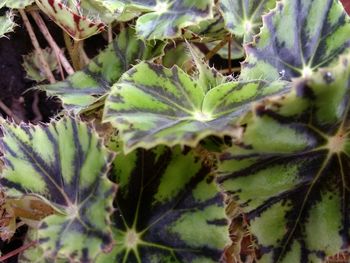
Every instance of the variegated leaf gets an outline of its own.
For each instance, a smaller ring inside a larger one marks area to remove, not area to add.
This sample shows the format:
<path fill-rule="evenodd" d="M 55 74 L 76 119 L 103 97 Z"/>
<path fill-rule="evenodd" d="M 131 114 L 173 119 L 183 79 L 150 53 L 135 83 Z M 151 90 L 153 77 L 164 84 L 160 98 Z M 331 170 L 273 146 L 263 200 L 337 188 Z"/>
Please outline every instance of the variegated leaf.
<path fill-rule="evenodd" d="M 216 40 L 222 40 L 228 33 L 227 29 L 226 31 L 224 20 L 221 14 L 216 7 L 214 10 L 214 17 L 212 18 L 201 21 L 199 24 L 193 25 L 185 28 L 185 33 L 184 31 L 183 37 L 194 42 L 197 41 L 201 43 L 206 42 L 210 42 Z"/>
<path fill-rule="evenodd" d="M 30 247 L 26 249 L 19 254 L 18 258 L 18 262 L 23 263 L 49 263 L 49 259 L 45 258 L 44 252 L 42 248 L 37 244 L 35 244 Z M 24 239 L 24 244 L 29 244 L 38 240 L 38 230 L 33 228 L 29 228 L 26 234 L 25 241 Z M 60 261 L 56 259 L 55 263 L 61 262 Z"/>
<path fill-rule="evenodd" d="M 245 110 L 249 109 L 250 103 L 272 94 L 288 89 L 286 82 L 279 82 L 269 83 L 265 81 L 237 82 L 230 82 L 221 84 L 215 87 L 210 85 L 216 80 L 209 76 L 203 76 L 196 81 L 176 66 L 170 69 L 154 64 L 142 62 L 124 74 L 120 81 L 112 87 L 112 90 L 105 103 L 104 121 L 112 123 L 120 132 L 125 145 L 125 150 L 129 152 L 137 147 L 150 148 L 159 144 L 165 144 L 172 147 L 177 144 L 194 146 L 202 139 L 210 135 L 222 136 L 227 135 L 236 136 L 239 131 L 234 123 Z M 204 82 L 205 79 L 210 81 Z"/>
<path fill-rule="evenodd" d="M 137 150 L 125 156 L 120 152 L 114 162 L 113 176 L 119 185 L 116 201 L 117 208 L 114 220 L 114 238 L 117 242 L 114 250 L 109 254 L 102 254 L 96 262 L 100 263 L 109 262 L 202 262 L 213 263 L 219 262 L 225 247 L 230 243 L 228 235 L 228 220 L 225 213 L 223 196 L 219 193 L 211 174 L 211 169 L 202 157 L 196 155 L 194 151 L 183 151 L 178 147 L 172 149 L 160 146 L 149 151 Z"/>
<path fill-rule="evenodd" d="M 256 105 L 253 112 L 245 118 L 246 129 L 243 135 L 241 147 L 235 146 L 222 155 L 219 167 L 221 174 L 218 180 L 225 191 L 235 197 L 241 205 L 250 222 L 250 230 L 257 239 L 262 262 L 321 262 L 327 256 L 331 256 L 348 247 L 350 239 L 350 131 L 349 113 L 350 105 L 350 55 L 341 58 L 338 67 L 320 70 L 308 78 L 295 82 L 293 91 L 285 96 L 269 99 Z"/>
<path fill-rule="evenodd" d="M 5 33 L 6 34 L 13 31 L 13 30 L 16 25 L 13 20 L 13 15 L 10 11 L 5 14 L 6 15 L 0 16 L 0 38 L 5 37 L 6 37 Z"/>
<path fill-rule="evenodd" d="M 59 26 L 68 34 L 77 41 L 87 38 L 104 30 L 105 25 L 98 16 L 90 17 L 82 15 L 82 11 L 80 1 L 77 2 L 72 0 L 63 1 L 61 0 L 35 0 L 40 9 L 47 15 Z"/>
<path fill-rule="evenodd" d="M 247 59 L 242 65 L 241 79 L 263 79 L 274 80 L 280 78 L 288 80 L 294 77 L 311 75 L 313 71 L 322 66 L 330 65 L 344 50 L 350 46 L 350 27 L 349 18 L 339 1 L 335 0 L 283 0 L 277 3 L 277 7 L 267 15 L 263 17 L 263 26 L 259 35 L 255 38 L 255 42 L 246 46 Z"/>
<path fill-rule="evenodd" d="M 102 250 L 112 249 L 112 241 L 109 222 L 109 217 L 112 210 L 112 203 L 116 188 L 114 184 L 106 178 L 106 174 L 115 155 L 105 148 L 95 132 L 84 123 L 70 117 L 66 117 L 56 122 L 52 122 L 47 126 L 36 126 L 23 124 L 17 125 L 7 122 L 3 123 L 3 130 L 4 136 L 1 140 L 4 157 L 5 169 L 0 180 L 2 186 L 6 187 L 7 196 L 21 196 L 27 194 L 37 195 L 47 201 L 56 209 L 57 213 L 44 218 L 41 222 L 38 232 L 38 239 L 41 247 L 44 251 L 45 257 L 51 260 L 61 257 L 82 262 L 90 261 Z"/>
<path fill-rule="evenodd" d="M 192 71 L 192 78 L 195 78 L 197 83 L 196 84 L 206 93 L 210 90 L 226 82 L 228 79 L 225 77 L 213 67 L 211 67 L 204 61 L 203 56 L 199 49 L 193 47 L 189 44 L 186 44 L 192 59 L 195 66 L 195 69 L 193 73 Z"/>
<path fill-rule="evenodd" d="M 38 230 L 33 228 L 29 228 L 26 234 L 25 240 L 24 241 L 24 245 L 32 244 L 33 245 L 27 248 L 19 254 L 18 258 L 18 262 L 21 263 L 53 263 L 53 261 L 52 258 L 46 258 L 45 255 L 44 251 L 40 246 L 39 244 L 35 243 L 38 239 L 39 238 L 38 234 Z M 66 263 L 69 262 L 67 258 L 55 258 L 54 263 Z"/>
<path fill-rule="evenodd" d="M 70 76 L 64 81 L 49 85 L 43 85 L 36 88 L 44 90 L 50 95 L 58 96 L 62 101 L 65 108 L 73 111 L 78 112 L 87 108 L 92 104 L 98 101 L 104 95 L 110 91 L 110 88 L 131 65 L 136 64 L 138 60 L 154 59 L 162 54 L 164 46 L 162 42 L 145 43 L 137 39 L 133 29 L 129 28 L 121 32 L 109 46 L 92 60 L 86 68 Z"/>
<path fill-rule="evenodd" d="M 140 38 L 145 39 L 166 39 L 179 37 L 181 33 L 181 29 L 191 25 L 197 25 L 202 21 L 213 18 L 213 14 L 214 0 L 194 0 L 190 1 L 182 0 L 171 0 L 167 1 L 163 0 L 120 0 L 118 1 L 125 4 L 125 10 L 133 11 L 138 10 L 146 12 L 147 13 L 142 15 L 137 19 L 136 26 L 136 31 Z"/>
<path fill-rule="evenodd" d="M 238 37 L 244 38 L 244 42 L 252 41 L 254 35 L 259 32 L 259 30 L 262 24 L 262 15 L 267 12 L 276 6 L 276 0 L 221 0 L 220 5 L 227 29 L 233 34 Z"/>

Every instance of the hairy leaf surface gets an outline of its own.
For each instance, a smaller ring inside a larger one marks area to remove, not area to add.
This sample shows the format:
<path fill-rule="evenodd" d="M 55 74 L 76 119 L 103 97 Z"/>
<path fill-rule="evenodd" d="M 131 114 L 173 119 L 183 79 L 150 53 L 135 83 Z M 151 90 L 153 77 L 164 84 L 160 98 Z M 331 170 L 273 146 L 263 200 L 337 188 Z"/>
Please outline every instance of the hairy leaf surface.
<path fill-rule="evenodd" d="M 205 162 L 204 158 L 197 156 L 194 151 L 181 152 L 180 146 L 172 149 L 160 146 L 149 151 L 141 150 L 136 150 L 127 155 L 117 154 L 114 164 L 113 175 L 119 186 L 116 202 L 117 209 L 114 219 L 114 238 L 117 242 L 114 250 L 109 254 L 102 254 L 96 262 L 179 262 L 219 262 L 225 247 L 229 243 L 228 230 L 228 220 L 225 213 L 223 196 L 219 192 L 210 173 L 211 169 Z"/>
<path fill-rule="evenodd" d="M 249 79 L 263 79 L 274 80 L 280 78 L 289 80 L 293 77 L 304 76 L 308 76 L 319 67 L 330 65 L 350 44 L 349 36 L 350 32 L 349 18 L 339 1 L 331 0 L 283 0 L 277 3 L 277 7 L 267 15 L 263 17 L 263 26 L 259 35 L 255 38 L 255 42 L 246 46 L 247 59 L 242 66 L 241 78 L 246 80 Z"/>
<path fill-rule="evenodd" d="M 78 41 L 89 37 L 92 35 L 102 32 L 104 30 L 105 24 L 97 16 L 89 17 L 82 15 L 82 10 L 80 4 L 75 1 L 71 0 L 64 1 L 58 0 L 35 0 L 40 9 L 68 34 L 74 39 Z"/>
<path fill-rule="evenodd" d="M 112 202 L 116 188 L 114 184 L 106 178 L 106 174 L 115 155 L 105 148 L 95 132 L 85 124 L 70 117 L 65 117 L 57 122 L 53 122 L 46 126 L 37 126 L 22 124 L 18 126 L 14 124 L 6 122 L 3 125 L 4 136 L 1 141 L 4 155 L 3 159 L 6 167 L 0 181 L 2 186 L 6 187 L 6 191 L 9 196 L 20 196 L 24 194 L 33 194 L 41 197 L 52 205 L 57 210 L 58 214 L 51 215 L 42 220 L 38 232 L 40 246 L 44 251 L 45 257 L 50 258 L 63 257 L 84 262 L 91 260 L 102 250 L 111 249 L 112 243 L 109 221 L 109 216 L 112 209 Z"/>
<path fill-rule="evenodd" d="M 262 25 L 262 15 L 276 6 L 276 0 L 221 0 L 220 5 L 227 29 L 233 34 L 244 39 L 245 42 L 251 41 L 253 37 L 259 30 Z"/>
<path fill-rule="evenodd" d="M 245 123 L 247 127 L 243 136 L 241 148 L 236 146 L 222 155 L 219 168 L 221 175 L 218 181 L 226 192 L 234 196 L 242 206 L 250 222 L 252 233 L 256 236 L 262 256 L 261 262 L 320 262 L 326 256 L 331 256 L 348 247 L 350 236 L 350 189 L 350 127 L 349 123 L 350 95 L 350 56 L 341 57 L 338 67 L 320 70 L 311 77 L 296 83 L 292 93 L 278 98 L 271 98 L 257 105 L 253 113 L 247 116 Z"/>
<path fill-rule="evenodd" d="M 154 58 L 159 56 L 163 53 L 164 44 L 159 42 L 146 44 L 136 38 L 134 29 L 128 28 L 120 33 L 109 46 L 92 60 L 86 68 L 70 76 L 64 81 L 49 85 L 44 85 L 37 87 L 46 91 L 50 95 L 58 96 L 62 101 L 65 108 L 78 112 L 89 107 L 89 106 L 97 101 L 104 95 L 110 91 L 110 87 L 120 78 L 120 76 L 139 60 L 145 60 Z"/>
<path fill-rule="evenodd" d="M 28 6 L 32 4 L 35 1 L 33 0 L 2 0 L 2 3 L 0 3 L 0 6 L 2 6 L 4 5 L 9 8 L 18 9 L 23 9 Z"/>
<path fill-rule="evenodd" d="M 5 37 L 5 34 L 13 31 L 13 29 L 16 25 L 13 20 L 13 15 L 11 12 L 7 12 L 5 15 L 1 16 L 0 17 L 0 38 Z"/>
<path fill-rule="evenodd" d="M 171 0 L 167 1 L 161 0 L 121 0 L 118 2 L 125 3 L 125 9 L 133 11 L 137 10 L 146 12 L 146 14 L 141 15 L 137 20 L 136 27 L 137 34 L 143 39 L 166 39 L 179 37 L 181 33 L 181 29 L 191 25 L 196 25 L 202 21 L 212 18 L 213 14 L 212 10 L 214 6 L 214 0 L 194 0 L 190 1 L 182 0 Z"/>
<path fill-rule="evenodd" d="M 265 81 L 215 83 L 214 74 L 209 74 L 210 70 L 200 69 L 198 79 L 194 80 L 177 66 L 170 69 L 154 64 L 142 62 L 124 74 L 120 81 L 112 87 L 112 90 L 105 103 L 104 121 L 112 123 L 120 132 L 125 145 L 125 150 L 130 151 L 138 147 L 150 148 L 158 144 L 164 144 L 172 146 L 177 144 L 195 146 L 200 140 L 209 135 L 216 135 L 220 136 L 227 135 L 236 136 L 238 131 L 235 122 L 240 115 L 249 108 L 251 102 L 272 94 L 283 91 L 288 86 L 283 82 L 269 83 Z"/>

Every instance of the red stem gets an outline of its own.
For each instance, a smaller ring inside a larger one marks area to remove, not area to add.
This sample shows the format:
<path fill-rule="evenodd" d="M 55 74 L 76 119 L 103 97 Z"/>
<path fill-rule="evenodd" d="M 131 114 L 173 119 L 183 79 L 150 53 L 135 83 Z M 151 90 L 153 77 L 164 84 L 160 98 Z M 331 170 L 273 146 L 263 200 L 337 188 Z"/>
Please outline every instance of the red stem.
<path fill-rule="evenodd" d="M 10 252 L 5 255 L 0 257 L 0 262 L 2 262 L 20 253 L 24 251 L 30 247 L 36 245 L 37 243 L 37 241 L 33 241 L 20 247 Z"/>

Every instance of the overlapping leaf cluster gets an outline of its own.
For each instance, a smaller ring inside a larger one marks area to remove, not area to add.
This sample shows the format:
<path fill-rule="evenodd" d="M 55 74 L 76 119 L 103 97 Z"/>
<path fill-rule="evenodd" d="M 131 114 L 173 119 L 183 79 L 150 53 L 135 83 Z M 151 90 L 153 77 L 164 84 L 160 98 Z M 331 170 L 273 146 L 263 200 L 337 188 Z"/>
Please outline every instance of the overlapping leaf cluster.
<path fill-rule="evenodd" d="M 20 254 L 20 262 L 216 262 L 232 260 L 232 241 L 241 242 L 229 235 L 235 229 L 229 209 L 236 202 L 251 236 L 257 262 L 319 262 L 331 256 L 348 250 L 350 239 L 350 172 L 350 80 L 350 21 L 341 4 L 335 0 L 229 1 L 184 1 L 90 0 L 75 6 L 70 2 L 38 0 L 37 5 L 74 38 L 81 39 L 96 33 L 107 23 L 134 20 L 136 24 L 122 27 L 117 37 L 82 70 L 53 85 L 44 85 L 37 87 L 61 99 L 65 108 L 58 120 L 44 125 L 2 123 L 3 136 L 1 140 L 5 167 L 0 181 L 7 195 L 18 202 L 7 203 L 6 209 L 31 226 L 26 242 L 38 241 L 38 245 Z M 245 57 L 239 77 L 225 76 L 205 62 L 203 53 L 190 42 L 200 37 L 207 40 L 228 39 L 227 34 L 232 34 L 238 42 L 245 43 Z M 13 204 L 21 203 L 24 197 L 36 199 L 45 204 L 46 212 L 41 218 L 33 218 L 34 207 L 20 214 Z M 98 119 L 89 123 L 82 121 L 92 116 Z M 175 48 L 172 41 L 179 42 Z"/>

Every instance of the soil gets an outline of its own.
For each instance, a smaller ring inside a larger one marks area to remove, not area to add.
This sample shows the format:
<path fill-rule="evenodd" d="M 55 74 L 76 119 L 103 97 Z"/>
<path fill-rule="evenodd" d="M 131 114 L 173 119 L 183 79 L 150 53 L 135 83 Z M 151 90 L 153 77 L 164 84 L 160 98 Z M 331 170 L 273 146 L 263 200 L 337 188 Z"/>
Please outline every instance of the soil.
<path fill-rule="evenodd" d="M 30 53 L 33 49 L 30 39 L 19 17 L 16 17 L 16 23 L 20 25 L 15 28 L 15 32 L 8 34 L 8 38 L 0 38 L 0 100 L 20 119 L 27 122 L 33 120 L 37 117 L 33 110 L 33 103 L 35 103 L 35 96 L 39 99 L 37 107 L 38 107 L 42 116 L 42 121 L 45 122 L 59 110 L 61 106 L 58 100 L 54 98 L 50 99 L 46 97 L 44 92 L 34 91 L 26 91 L 31 87 L 35 86 L 35 82 L 30 80 L 25 77 L 25 72 L 22 66 L 23 61 L 22 56 Z M 39 33 L 37 36 L 40 43 L 45 43 L 43 38 Z M 49 22 L 48 26 L 57 31 L 56 26 Z M 1 107 L 0 112 L 4 117 L 8 117 Z M 63 44 L 62 39 L 57 37 L 58 44 Z M 5 9 L 2 9 L 0 14 L 5 12 Z"/>
<path fill-rule="evenodd" d="M 17 15 L 16 22 L 18 25 L 13 33 L 7 34 L 7 38 L 0 38 L 0 114 L 4 117 L 8 117 L 1 106 L 1 101 L 8 107 L 17 118 L 26 122 L 32 121 L 38 118 L 37 114 L 34 108 L 38 108 L 42 117 L 39 121 L 43 122 L 48 122 L 61 108 L 61 104 L 57 98 L 48 98 L 44 92 L 29 90 L 37 84 L 33 81 L 26 78 L 26 74 L 22 66 L 23 61 L 22 56 L 27 54 L 34 50 L 28 34 L 20 19 Z M 98 50 L 108 43 L 100 36 L 94 36 L 85 42 L 85 49 L 88 56 L 92 57 L 97 54 Z M 53 36 L 59 46 L 64 47 L 64 43 L 63 39 L 62 30 L 51 21 L 46 19 L 46 24 L 50 32 Z M 44 38 L 33 21 L 29 18 L 42 48 L 48 46 Z M 0 15 L 6 13 L 6 8 L 0 9 Z M 61 80 L 58 74 L 56 80 Z"/>

